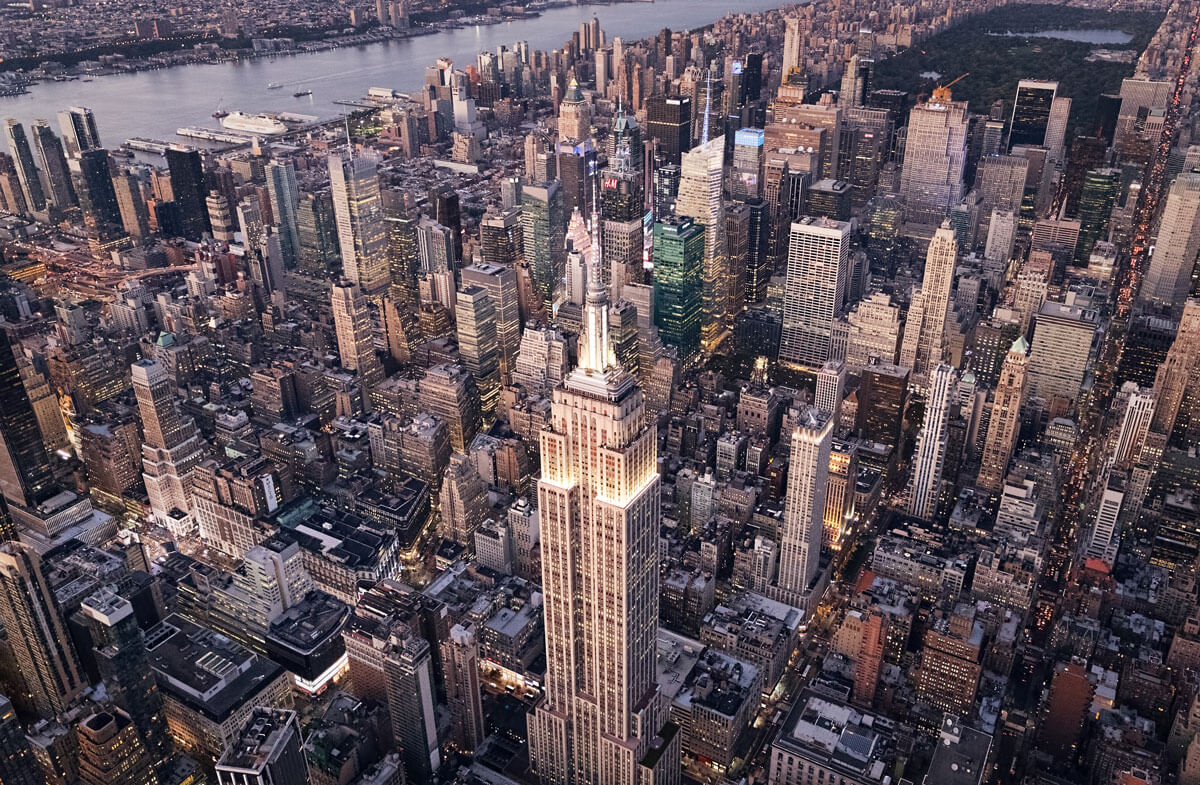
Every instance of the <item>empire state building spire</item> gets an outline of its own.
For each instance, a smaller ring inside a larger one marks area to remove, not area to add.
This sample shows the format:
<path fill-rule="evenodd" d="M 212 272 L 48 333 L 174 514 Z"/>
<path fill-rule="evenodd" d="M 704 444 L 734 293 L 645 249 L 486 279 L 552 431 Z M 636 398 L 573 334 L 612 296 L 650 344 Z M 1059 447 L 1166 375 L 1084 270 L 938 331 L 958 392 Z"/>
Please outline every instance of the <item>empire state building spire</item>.
<path fill-rule="evenodd" d="M 590 223 L 591 245 L 587 266 L 587 284 L 584 319 L 586 335 L 586 342 L 579 352 L 579 369 L 602 373 L 617 363 L 610 343 L 608 329 L 608 304 L 607 291 L 601 276 L 603 261 L 602 244 L 599 237 L 600 214 L 594 210 Z"/>

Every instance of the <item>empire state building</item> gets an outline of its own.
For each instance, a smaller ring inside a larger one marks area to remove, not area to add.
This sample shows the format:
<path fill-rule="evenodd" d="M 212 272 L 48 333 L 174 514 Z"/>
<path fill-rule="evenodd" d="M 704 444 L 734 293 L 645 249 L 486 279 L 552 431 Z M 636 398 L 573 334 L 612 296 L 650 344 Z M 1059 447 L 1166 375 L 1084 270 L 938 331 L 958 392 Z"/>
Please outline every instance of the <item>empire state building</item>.
<path fill-rule="evenodd" d="M 676 785 L 680 780 L 680 733 L 667 718 L 667 709 L 657 686 L 655 670 L 659 599 L 658 542 L 661 515 L 654 429 L 645 424 L 643 395 L 634 378 L 617 364 L 609 342 L 606 290 L 601 279 L 602 251 L 596 234 L 600 217 L 594 214 L 585 311 L 585 340 L 580 343 L 579 364 L 553 393 L 551 425 L 541 432 L 541 478 L 538 483 L 547 664 L 544 697 L 528 718 L 531 762 L 542 783 L 569 785 Z"/>

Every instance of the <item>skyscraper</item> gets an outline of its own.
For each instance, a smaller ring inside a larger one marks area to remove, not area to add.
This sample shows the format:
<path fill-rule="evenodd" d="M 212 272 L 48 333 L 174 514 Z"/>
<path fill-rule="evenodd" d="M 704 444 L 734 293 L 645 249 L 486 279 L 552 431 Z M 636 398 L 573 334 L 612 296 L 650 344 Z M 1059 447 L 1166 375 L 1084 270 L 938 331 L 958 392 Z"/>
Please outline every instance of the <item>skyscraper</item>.
<path fill-rule="evenodd" d="M 33 507 L 42 501 L 53 485 L 50 463 L 34 410 L 22 380 L 14 351 L 6 331 L 0 331 L 0 425 L 0 492 L 9 502 L 26 507 Z M 0 539 L 13 539 L 15 532 L 0 530 Z"/>
<path fill-rule="evenodd" d="M 791 74 L 799 72 L 803 73 L 805 65 L 805 43 L 804 38 L 806 32 L 804 22 L 799 16 L 790 16 L 785 23 L 785 32 L 784 45 L 781 63 L 781 77 L 783 82 L 788 82 Z"/>
<path fill-rule="evenodd" d="M 289 710 L 255 706 L 239 735 L 223 753 L 216 766 L 217 785 L 281 785 L 286 782 L 304 785 L 310 781 L 296 712 Z"/>
<path fill-rule="evenodd" d="M 538 486 L 541 533 L 547 670 L 545 695 L 529 716 L 530 760 L 541 782 L 551 784 L 617 783 L 632 785 L 679 773 L 679 733 L 661 734 L 667 717 L 655 676 L 656 640 L 659 606 L 657 541 L 660 516 L 655 431 L 645 424 L 643 395 L 634 378 L 615 364 L 608 334 L 606 293 L 599 273 L 600 254 L 595 245 L 589 267 L 584 330 L 577 367 L 554 393 L 551 420 L 557 425 L 541 432 L 542 471 Z"/>
<path fill-rule="evenodd" d="M 235 235 L 239 228 L 229 205 L 224 196 L 216 192 L 211 192 L 206 199 L 206 204 L 209 216 L 212 238 L 219 243 L 230 245 L 236 243 Z"/>
<path fill-rule="evenodd" d="M 333 318 L 340 359 L 343 367 L 357 372 L 365 399 L 367 391 L 383 380 L 383 369 L 375 352 L 371 328 L 371 320 L 366 301 L 359 287 L 346 279 L 333 284 L 331 291 Z"/>
<path fill-rule="evenodd" d="M 743 128 L 734 133 L 734 140 L 731 181 L 729 187 L 732 198 L 739 201 L 748 201 L 763 197 L 764 132 L 760 129 L 752 128 Z"/>
<path fill-rule="evenodd" d="M 464 288 L 479 287 L 486 292 L 494 310 L 499 372 L 502 384 L 508 384 L 515 369 L 517 355 L 520 349 L 521 329 L 518 284 L 514 267 L 485 263 L 464 268 L 461 273 L 461 284 Z"/>
<path fill-rule="evenodd" d="M 441 655 L 446 676 L 447 701 L 449 705 L 456 742 L 466 750 L 473 750 L 483 742 L 486 729 L 482 706 L 479 661 L 479 643 L 475 626 L 470 620 L 465 619 L 450 629 L 449 637 L 441 643 Z"/>
<path fill-rule="evenodd" d="M 1062 162 L 1065 158 L 1065 140 L 1072 103 L 1072 99 L 1062 96 L 1056 96 L 1052 102 L 1044 137 L 1043 146 L 1047 148 L 1048 159 L 1055 162 Z"/>
<path fill-rule="evenodd" d="M 1009 144 L 1010 148 L 1017 145 L 1040 146 L 1045 144 L 1050 117 L 1058 86 L 1058 82 L 1022 79 L 1018 83 L 1010 124 Z"/>
<path fill-rule="evenodd" d="M 521 209 L 511 208 L 498 213 L 490 212 L 480 221 L 480 251 L 483 263 L 487 265 L 496 265 L 503 267 L 514 268 L 523 255 L 523 244 L 521 220 Z"/>
<path fill-rule="evenodd" d="M 146 653 L 146 643 L 131 603 L 119 595 L 110 585 L 101 588 L 82 601 L 78 615 L 90 630 L 96 665 L 101 678 L 105 680 L 110 694 L 131 718 L 153 760 L 159 762 L 165 759 L 171 750 L 163 698 L 157 687 L 154 673 Z"/>
<path fill-rule="evenodd" d="M 36 212 L 44 210 L 46 206 L 46 197 L 42 187 L 40 176 L 35 163 L 33 152 L 24 128 L 17 120 L 9 118 L 6 122 L 6 132 L 8 143 L 15 165 L 17 175 L 29 210 Z"/>
<path fill-rule="evenodd" d="M 609 281 L 614 300 L 619 300 L 624 285 L 642 283 L 643 271 L 645 198 L 643 177 L 636 167 L 628 135 L 617 141 L 617 147 L 608 167 L 601 172 L 599 209 L 603 220 L 601 239 L 607 270 L 601 270 L 602 277 Z"/>
<path fill-rule="evenodd" d="M 124 230 L 132 237 L 139 239 L 146 237 L 150 232 L 148 208 L 145 200 L 142 195 L 140 182 L 134 174 L 122 173 L 114 176 L 113 184 Z"/>
<path fill-rule="evenodd" d="M 0 543 L 0 619 L 7 633 L 13 656 L 29 690 L 34 707 L 42 717 L 51 717 L 65 711 L 87 686 L 66 626 L 54 601 L 54 593 L 43 571 L 40 555 L 27 545 L 13 541 Z"/>
<path fill-rule="evenodd" d="M 1100 325 L 1098 312 L 1075 303 L 1074 293 L 1068 293 L 1066 303 L 1048 302 L 1041 305 L 1036 316 L 1028 369 L 1029 394 L 1050 401 L 1056 397 L 1066 401 L 1077 401 L 1080 397 L 1089 364 L 1094 337 Z"/>
<path fill-rule="evenodd" d="M 906 219 L 910 223 L 938 225 L 962 198 L 963 174 L 967 153 L 968 107 L 966 102 L 952 100 L 949 88 L 940 87 L 934 90 L 930 99 L 915 106 L 910 112 L 901 178 L 900 191 L 905 201 Z"/>
<path fill-rule="evenodd" d="M 1128 381 L 1122 385 L 1121 394 L 1128 398 L 1109 464 L 1123 465 L 1135 459 L 1140 452 L 1150 428 L 1156 406 L 1156 396 L 1154 390 L 1139 388 L 1136 382 Z"/>
<path fill-rule="evenodd" d="M 731 326 L 728 308 L 728 287 L 729 265 L 724 232 L 724 211 L 722 191 L 724 172 L 724 146 L 722 138 L 716 137 L 683 154 L 679 190 L 675 211 L 677 215 L 689 217 L 705 229 L 705 251 L 702 269 L 702 301 L 701 342 L 704 347 L 710 349 L 717 345 Z"/>
<path fill-rule="evenodd" d="M 647 140 L 658 139 L 667 164 L 681 165 L 683 153 L 691 149 L 692 131 L 692 101 L 690 97 L 668 97 L 661 95 L 655 95 L 646 99 L 647 118 L 645 136 Z"/>
<path fill-rule="evenodd" d="M 954 231 L 948 221 L 943 221 L 929 244 L 921 288 L 914 293 L 914 307 L 910 308 L 902 343 L 899 364 L 910 368 L 914 375 L 926 374 L 944 358 L 946 338 L 945 330 L 958 247 Z"/>
<path fill-rule="evenodd" d="M 1139 295 L 1142 301 L 1178 316 L 1188 296 L 1197 255 L 1200 250 L 1200 172 L 1184 172 L 1178 176 L 1169 189 L 1151 259 Z"/>
<path fill-rule="evenodd" d="M 458 364 L 440 364 L 427 369 L 419 384 L 418 404 L 422 409 L 439 417 L 448 424 L 451 445 L 456 452 L 465 453 L 481 426 L 481 408 L 478 391 L 473 376 Z"/>
<path fill-rule="evenodd" d="M 841 82 L 838 97 L 838 105 L 850 108 L 864 106 L 871 91 L 871 85 L 874 68 L 874 61 L 867 57 L 863 57 L 856 53 L 847 61 Z"/>
<path fill-rule="evenodd" d="M 1157 369 L 1154 382 L 1154 390 L 1158 399 L 1151 426 L 1155 432 L 1167 437 L 1172 435 L 1186 394 L 1190 385 L 1194 384 L 1197 371 L 1200 367 L 1200 300 L 1191 297 L 1185 304 L 1176 335 L 1163 362 Z"/>
<path fill-rule="evenodd" d="M 430 189 L 428 196 L 433 219 L 449 229 L 452 239 L 453 261 L 456 267 L 463 261 L 463 247 L 460 200 L 457 192 L 451 186 L 444 184 Z"/>
<path fill-rule="evenodd" d="M 1085 266 L 1097 241 L 1106 239 L 1113 207 L 1119 194 L 1121 179 L 1121 170 L 1114 168 L 1089 169 L 1084 176 L 1079 202 L 1078 215 L 1080 227 L 1075 256 L 1076 264 Z"/>
<path fill-rule="evenodd" d="M 1003 362 L 993 399 L 990 417 L 976 485 L 981 489 L 996 494 L 1002 489 L 1008 466 L 1019 434 L 1020 412 L 1026 381 L 1029 345 L 1022 335 L 1012 345 Z"/>
<path fill-rule="evenodd" d="M 82 107 L 71 107 L 66 110 L 58 113 L 58 118 L 63 140 L 67 155 L 71 157 L 77 157 L 81 152 L 102 147 L 94 114 L 90 108 Z"/>
<path fill-rule="evenodd" d="M 907 405 L 910 374 L 908 367 L 873 361 L 861 370 L 859 387 L 857 391 L 857 409 L 855 427 L 864 439 L 896 448 L 901 442 L 903 416 Z"/>
<path fill-rule="evenodd" d="M 64 210 L 76 205 L 78 200 L 74 188 L 61 141 L 46 120 L 37 120 L 32 126 L 35 147 L 49 188 L 48 196 L 55 207 Z"/>
<path fill-rule="evenodd" d="M 559 105 L 558 132 L 560 142 L 568 141 L 581 142 L 590 136 L 591 118 L 590 104 L 585 100 L 576 79 L 572 76 L 567 89 Z"/>
<path fill-rule="evenodd" d="M 97 711 L 83 720 L 77 725 L 79 776 L 80 785 L 157 785 L 158 781 L 154 768 L 154 762 L 146 750 L 130 717 L 118 709 Z"/>
<path fill-rule="evenodd" d="M 557 182 L 539 183 L 526 183 L 522 189 L 522 217 L 525 257 L 530 267 L 533 289 L 541 307 L 548 309 L 554 301 L 566 264 L 565 240 L 568 218 L 565 209 L 561 185 Z"/>
<path fill-rule="evenodd" d="M 694 357 L 700 350 L 702 307 L 702 269 L 705 241 L 705 229 L 688 218 L 669 217 L 654 224 L 654 317 L 661 339 L 665 344 L 676 347 L 682 360 Z"/>
<path fill-rule="evenodd" d="M 445 307 L 449 311 L 453 312 L 457 273 L 457 266 L 451 229 L 429 218 L 422 217 L 417 223 L 416 232 L 420 273 L 429 285 L 429 290 L 433 300 Z"/>
<path fill-rule="evenodd" d="M 287 270 L 297 266 L 300 243 L 297 209 L 299 204 L 299 195 L 294 166 L 291 161 L 272 161 L 266 168 L 267 183 L 271 212 L 278 233 L 283 265 Z"/>
<path fill-rule="evenodd" d="M 183 235 L 188 240 L 199 241 L 204 233 L 210 230 L 205 202 L 207 191 L 203 162 L 200 151 L 189 147 L 177 145 L 170 145 L 165 154 L 168 167 L 173 198 L 179 212 Z"/>
<path fill-rule="evenodd" d="M 335 269 L 340 261 L 340 249 L 336 218 L 330 190 L 323 189 L 301 195 L 297 207 L 298 241 L 298 267 L 305 272 L 319 274 Z"/>
<path fill-rule="evenodd" d="M 930 371 L 924 418 L 913 462 L 913 472 L 907 509 L 911 516 L 925 520 L 931 519 L 937 512 L 944 463 L 946 455 L 947 429 L 954 386 L 954 368 L 939 363 Z"/>
<path fill-rule="evenodd" d="M 816 408 L 828 414 L 832 420 L 837 421 L 839 416 L 841 404 L 845 394 L 846 368 L 840 360 L 830 360 L 825 363 L 817 374 L 816 387 L 814 397 L 814 404 Z"/>
<path fill-rule="evenodd" d="M 0 780 L 9 785 L 44 785 L 46 780 L 35 760 L 24 730 L 8 697 L 0 694 Z"/>
<path fill-rule="evenodd" d="M 78 153 L 79 178 L 80 188 L 77 194 L 86 220 L 90 225 L 104 229 L 118 231 L 122 229 L 122 217 L 110 167 L 108 151 L 102 148 L 91 148 Z"/>
<path fill-rule="evenodd" d="M 0 153 L 0 201 L 6 211 L 20 215 L 28 214 L 29 210 L 17 171 L 17 166 L 13 158 L 9 154 Z"/>
<path fill-rule="evenodd" d="M 675 201 L 678 195 L 680 172 L 678 165 L 667 163 L 661 154 L 656 157 L 651 176 L 651 199 L 654 217 L 661 218 L 674 214 Z"/>
<path fill-rule="evenodd" d="M 143 359 L 132 365 L 131 375 L 144 433 L 142 452 L 143 476 L 152 513 L 159 524 L 168 528 L 177 536 L 187 535 L 193 527 L 190 515 L 190 477 L 201 456 L 200 438 L 192 418 L 181 415 L 176 401 L 172 382 L 163 366 L 153 360 Z"/>
<path fill-rule="evenodd" d="M 782 361 L 818 368 L 828 359 L 834 318 L 842 307 L 849 278 L 850 224 L 825 218 L 803 217 L 791 225 L 784 294 L 783 329 L 779 356 Z"/>
<path fill-rule="evenodd" d="M 457 292 L 455 309 L 459 349 L 462 363 L 475 378 L 480 398 L 481 411 L 485 421 L 490 422 L 494 416 L 500 388 L 499 355 L 496 309 L 487 291 L 483 287 L 470 285 Z"/>
<path fill-rule="evenodd" d="M 833 419 L 829 414 L 814 407 L 807 407 L 802 412 L 792 437 L 783 525 L 780 535 L 780 557 L 777 584 L 778 599 L 809 610 L 814 607 L 816 598 L 810 590 L 818 576 L 820 550 L 824 529 L 824 513 L 829 461 L 833 437 Z"/>
<path fill-rule="evenodd" d="M 415 782 L 432 782 L 434 773 L 441 764 L 434 707 L 436 700 L 430 644 L 407 625 L 401 623 L 394 627 L 386 645 L 384 664 L 387 701 L 393 736 L 402 754 L 405 772 Z"/>
<path fill-rule="evenodd" d="M 329 158 L 332 198 L 342 259 L 343 275 L 369 297 L 379 295 L 386 289 L 390 279 L 387 253 L 388 239 L 383 213 L 377 172 L 378 158 L 372 153 L 334 152 Z"/>

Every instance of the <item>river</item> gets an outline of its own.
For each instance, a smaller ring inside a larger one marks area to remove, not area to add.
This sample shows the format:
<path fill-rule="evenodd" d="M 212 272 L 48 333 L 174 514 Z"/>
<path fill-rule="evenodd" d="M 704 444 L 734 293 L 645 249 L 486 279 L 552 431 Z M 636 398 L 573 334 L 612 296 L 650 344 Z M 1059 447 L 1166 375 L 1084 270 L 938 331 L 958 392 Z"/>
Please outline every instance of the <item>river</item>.
<path fill-rule="evenodd" d="M 189 141 L 175 135 L 176 128 L 184 126 L 218 127 L 211 114 L 219 107 L 228 111 L 287 111 L 327 118 L 346 111 L 333 100 L 362 98 L 370 87 L 385 87 L 407 92 L 423 84 L 425 68 L 440 57 L 451 57 L 460 68 L 474 62 L 476 54 L 526 40 L 531 49 L 559 49 L 581 23 L 597 15 L 610 41 L 614 36 L 629 41 L 650 37 L 665 25 L 676 31 L 708 25 L 732 10 L 740 12 L 762 11 L 782 5 L 778 0 L 657 0 L 606 5 L 565 6 L 548 10 L 536 18 L 449 30 L 408 39 L 294 55 L 215 64 L 200 64 L 98 77 L 91 81 L 44 82 L 31 86 L 29 94 L 0 98 L 0 118 L 12 117 L 26 123 L 47 117 L 57 132 L 56 113 L 69 106 L 87 106 L 95 112 L 102 141 L 111 148 L 120 145 L 125 139 L 138 136 L 171 141 Z M 312 89 L 312 96 L 295 98 L 293 92 Z M 267 83 L 284 84 L 282 89 L 267 90 Z"/>

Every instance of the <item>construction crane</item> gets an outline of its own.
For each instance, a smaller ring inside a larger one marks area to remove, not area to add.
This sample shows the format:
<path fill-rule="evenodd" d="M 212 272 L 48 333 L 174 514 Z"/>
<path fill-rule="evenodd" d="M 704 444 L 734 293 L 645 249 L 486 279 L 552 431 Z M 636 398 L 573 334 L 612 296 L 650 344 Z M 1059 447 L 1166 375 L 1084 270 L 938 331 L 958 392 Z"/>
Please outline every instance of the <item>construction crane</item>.
<path fill-rule="evenodd" d="M 968 71 L 953 80 L 943 85 L 934 88 L 932 95 L 933 100 L 938 101 L 947 101 L 951 100 L 951 92 L 950 87 L 970 75 Z"/>

